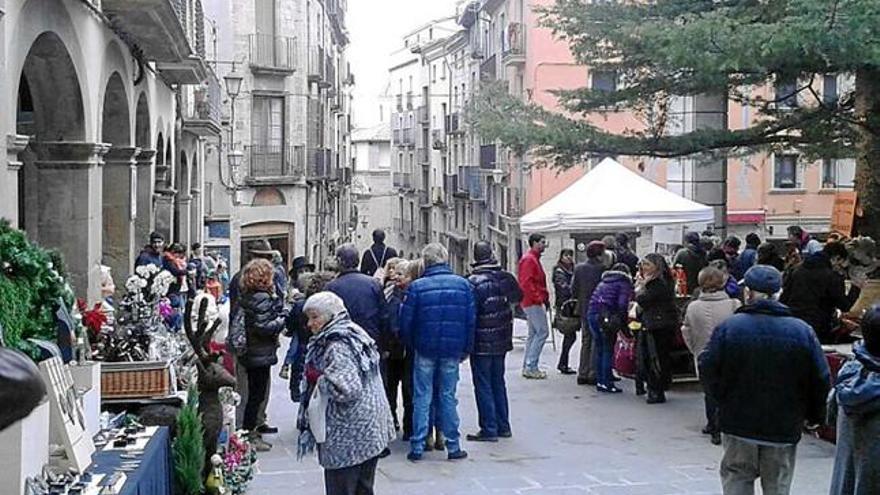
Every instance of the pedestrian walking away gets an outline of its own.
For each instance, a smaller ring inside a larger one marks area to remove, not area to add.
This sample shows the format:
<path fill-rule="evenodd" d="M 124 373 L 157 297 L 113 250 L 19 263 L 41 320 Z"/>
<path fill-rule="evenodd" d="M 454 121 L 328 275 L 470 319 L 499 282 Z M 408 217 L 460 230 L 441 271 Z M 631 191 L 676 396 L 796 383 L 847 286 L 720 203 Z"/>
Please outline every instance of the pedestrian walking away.
<path fill-rule="evenodd" d="M 707 392 L 717 401 L 724 453 L 721 462 L 720 472 L 724 495 L 754 494 L 754 481 L 759 478 L 764 494 L 789 494 L 794 473 L 796 450 L 805 423 L 816 426 L 824 421 L 826 397 L 830 387 L 829 369 L 822 348 L 808 324 L 793 316 L 789 308 L 775 299 L 782 283 L 781 273 L 772 267 L 758 264 L 745 273 L 746 304 L 715 329 L 705 350 L 699 357 L 700 375 Z"/>
<path fill-rule="evenodd" d="M 549 334 L 549 327 L 547 311 L 549 307 L 549 293 L 547 289 L 546 275 L 541 264 L 541 257 L 547 246 L 547 242 L 544 235 L 536 233 L 529 236 L 529 251 L 524 254 L 519 263 L 518 270 L 518 280 L 523 296 L 521 306 L 526 315 L 528 327 L 528 335 L 525 347 L 522 375 L 531 379 L 546 379 L 546 372 L 540 369 L 539 364 L 544 345 Z"/>
<path fill-rule="evenodd" d="M 523 296 L 515 276 L 501 269 L 488 242 L 480 241 L 475 244 L 473 249 L 474 259 L 473 270 L 468 279 L 473 289 L 476 308 L 476 326 L 473 350 L 470 358 L 480 429 L 478 433 L 466 435 L 468 440 L 495 442 L 500 437 L 508 437 L 512 435 L 509 417 L 509 406 L 504 375 L 506 354 L 513 349 L 513 315 L 512 306 L 518 304 Z"/>
<path fill-rule="evenodd" d="M 411 450 L 407 458 L 412 461 L 420 461 L 424 452 L 429 423 L 429 411 L 436 382 L 439 381 L 439 402 L 436 412 L 436 420 L 445 437 L 448 460 L 464 459 L 467 455 L 460 445 L 456 390 L 459 378 L 459 365 L 473 350 L 476 311 L 474 299 L 470 284 L 467 280 L 454 274 L 448 264 L 448 253 L 445 247 L 437 243 L 431 243 L 422 250 L 422 257 L 425 267 L 424 275 L 410 285 L 400 312 L 399 322 L 401 337 L 408 348 L 414 350 L 413 379 L 413 434 L 410 440 Z"/>
<path fill-rule="evenodd" d="M 365 274 L 372 277 L 379 271 L 384 272 L 384 267 L 387 261 L 398 256 L 397 251 L 392 247 L 386 246 L 385 242 L 386 234 L 382 229 L 377 229 L 372 232 L 373 245 L 364 252 L 360 264 L 360 271 Z M 384 279 L 385 273 L 380 273 L 379 278 Z"/>

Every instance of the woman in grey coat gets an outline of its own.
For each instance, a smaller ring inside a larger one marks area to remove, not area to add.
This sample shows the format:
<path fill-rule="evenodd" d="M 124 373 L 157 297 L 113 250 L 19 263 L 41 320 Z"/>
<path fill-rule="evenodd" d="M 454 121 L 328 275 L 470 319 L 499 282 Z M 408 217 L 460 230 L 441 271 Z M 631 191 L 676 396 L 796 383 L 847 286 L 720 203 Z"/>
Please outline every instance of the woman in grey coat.
<path fill-rule="evenodd" d="M 717 326 L 732 315 L 742 305 L 738 299 L 731 299 L 724 290 L 725 282 L 728 275 L 716 267 L 711 265 L 699 271 L 698 280 L 700 291 L 699 298 L 688 305 L 682 327 L 682 336 L 688 348 L 694 357 L 695 363 L 700 353 L 704 350 L 711 338 L 712 334 Z M 702 433 L 712 435 L 712 443 L 717 445 L 721 443 L 721 436 L 718 424 L 718 416 L 717 403 L 709 396 L 705 394 L 705 407 L 707 424 Z M 699 369 L 696 363 L 694 369 Z"/>
<path fill-rule="evenodd" d="M 855 359 L 844 365 L 838 375 L 835 386 L 829 396 L 829 424 L 836 415 L 837 434 L 836 456 L 832 480 L 831 495 L 874 495 L 880 493 L 880 410 L 880 306 L 875 305 L 864 316 L 862 322 L 863 341 L 854 345 Z"/>
<path fill-rule="evenodd" d="M 326 494 L 331 495 L 372 495 L 375 472 L 379 456 L 395 435 L 392 417 L 379 371 L 379 352 L 376 344 L 368 334 L 351 320 L 342 300 L 331 292 L 320 292 L 307 299 L 304 309 L 310 331 L 314 334 L 308 345 L 303 382 L 300 387 L 303 391 L 298 420 L 300 435 L 298 442 L 298 458 L 317 448 L 319 462 L 324 469 Z M 324 420 L 325 440 L 318 444 L 315 437 L 321 438 L 320 432 L 311 431 L 316 418 L 309 418 L 309 406 L 316 388 L 327 402 Z"/>

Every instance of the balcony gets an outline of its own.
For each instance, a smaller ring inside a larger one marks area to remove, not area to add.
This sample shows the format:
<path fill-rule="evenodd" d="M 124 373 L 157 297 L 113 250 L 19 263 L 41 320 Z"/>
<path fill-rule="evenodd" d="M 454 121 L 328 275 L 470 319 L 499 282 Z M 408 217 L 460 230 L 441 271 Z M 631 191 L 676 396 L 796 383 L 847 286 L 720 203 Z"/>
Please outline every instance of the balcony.
<path fill-rule="evenodd" d="M 249 42 L 250 68 L 255 72 L 283 75 L 288 75 L 294 72 L 296 68 L 296 39 L 291 37 L 276 36 L 261 34 L 252 34 L 248 36 Z"/>
<path fill-rule="evenodd" d="M 345 17 L 346 11 L 344 2 L 340 0 L 325 0 L 325 4 L 328 16 L 330 19 L 334 34 L 339 38 L 340 44 L 344 45 L 348 44 L 349 39 L 345 23 Z"/>
<path fill-rule="evenodd" d="M 460 125 L 459 113 L 455 112 L 446 116 L 445 121 L 445 125 L 447 134 L 457 134 L 465 131 Z"/>
<path fill-rule="evenodd" d="M 400 129 L 393 129 L 392 134 L 392 140 L 394 144 L 398 145 L 402 145 L 402 130 Z"/>
<path fill-rule="evenodd" d="M 458 179 L 459 179 L 457 175 L 448 175 L 444 175 L 444 181 L 445 203 L 450 205 L 454 203 L 453 198 L 456 194 L 458 189 Z"/>
<path fill-rule="evenodd" d="M 222 133 L 221 118 L 222 93 L 219 81 L 213 71 L 209 67 L 208 77 L 201 86 L 183 86 L 181 93 L 181 108 L 183 129 L 201 137 L 218 136 Z"/>
<path fill-rule="evenodd" d="M 269 183 L 274 184 L 296 182 L 302 181 L 305 171 L 305 148 L 301 146 L 277 146 L 255 145 L 245 147 L 245 154 L 247 158 L 247 177 L 246 181 L 250 184 L 264 184 Z"/>
<path fill-rule="evenodd" d="M 502 51 L 502 61 L 505 66 L 524 66 L 526 61 L 526 32 L 524 23 L 512 22 L 508 26 L 505 40 L 505 45 Z"/>
<path fill-rule="evenodd" d="M 432 206 L 432 202 L 431 193 L 429 188 L 423 186 L 419 191 L 418 197 L 419 199 L 419 206 L 422 208 L 429 208 Z"/>
<path fill-rule="evenodd" d="M 308 153 L 307 180 L 328 180 L 336 178 L 335 169 L 333 162 L 331 150 L 322 148 L 310 148 Z"/>
<path fill-rule="evenodd" d="M 324 52 L 323 48 L 315 46 L 310 46 L 308 50 L 308 72 L 307 74 L 309 82 L 314 82 L 319 83 L 325 81 L 326 77 L 326 65 Z"/>
<path fill-rule="evenodd" d="M 484 179 L 480 172 L 479 167 L 472 167 L 460 167 L 460 175 L 461 179 L 464 183 L 464 187 L 469 198 L 473 200 L 483 200 L 485 197 L 485 190 Z"/>
<path fill-rule="evenodd" d="M 423 105 L 419 106 L 417 110 L 418 120 L 420 124 L 430 124 L 430 110 L 427 105 Z"/>
<path fill-rule="evenodd" d="M 493 53 L 493 55 L 482 62 L 480 66 L 480 77 L 482 81 L 493 81 L 497 79 L 497 66 L 496 57 Z"/>
<path fill-rule="evenodd" d="M 494 145 L 482 145 L 480 148 L 480 169 L 485 170 L 494 170 L 498 168 L 497 163 L 497 147 Z"/>
<path fill-rule="evenodd" d="M 442 130 L 436 129 L 432 131 L 431 137 L 432 145 L 433 149 L 442 151 L 446 149 L 446 144 L 445 137 Z"/>
<path fill-rule="evenodd" d="M 157 68 L 169 82 L 180 84 L 199 84 L 206 76 L 206 66 L 204 62 L 204 17 L 200 2 L 189 0 L 102 0 L 102 11 L 112 22 L 128 35 L 131 39 L 143 52 L 147 61 L 155 61 Z M 195 18 L 188 22 L 187 12 L 192 12 Z"/>
<path fill-rule="evenodd" d="M 401 188 L 402 186 L 402 174 L 398 172 L 394 172 L 393 174 L 392 172 L 392 187 L 395 188 Z"/>
<path fill-rule="evenodd" d="M 400 139 L 396 141 L 399 147 L 410 147 L 414 145 L 415 140 L 414 138 L 415 136 L 413 128 L 405 128 L 401 130 L 399 129 L 394 131 L 400 131 Z"/>
<path fill-rule="evenodd" d="M 325 82 L 324 86 L 329 88 L 337 86 L 336 73 L 336 67 L 335 62 L 333 57 L 327 54 L 324 61 L 325 65 Z"/>

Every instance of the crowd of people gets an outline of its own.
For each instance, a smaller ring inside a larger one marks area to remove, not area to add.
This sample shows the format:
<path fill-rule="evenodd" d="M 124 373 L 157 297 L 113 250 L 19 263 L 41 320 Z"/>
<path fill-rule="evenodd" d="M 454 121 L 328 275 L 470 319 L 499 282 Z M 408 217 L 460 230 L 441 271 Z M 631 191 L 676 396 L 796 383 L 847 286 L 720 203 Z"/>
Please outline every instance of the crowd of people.
<path fill-rule="evenodd" d="M 202 291 L 215 279 L 230 302 L 230 340 L 241 326 L 243 344 L 228 343 L 236 364 L 237 390 L 242 398 L 238 419 L 258 452 L 272 449 L 265 437 L 278 431 L 266 417 L 272 366 L 277 364 L 282 335 L 291 338 L 280 372 L 289 383 L 291 401 L 298 402 L 299 456 L 317 450 L 328 494 L 371 493 L 378 460 L 391 454 L 390 441 L 400 435 L 409 445 L 408 460 L 419 463 L 430 451 L 444 451 L 449 461 L 468 457 L 462 443 L 457 391 L 462 363 L 468 359 L 479 420 L 466 441 L 494 443 L 513 435 L 505 374 L 506 356 L 513 348 L 514 317 L 521 308 L 528 329 L 520 374 L 529 381 L 548 378 L 540 357 L 554 321 L 549 315 L 571 310 L 579 331 L 565 333 L 556 369 L 603 394 L 618 394 L 623 373 L 614 373 L 618 340 L 634 341 L 634 390 L 650 404 L 663 404 L 672 382 L 672 351 L 682 344 L 690 351 L 705 392 L 706 434 L 724 449 L 720 472 L 725 494 L 752 493 L 754 481 L 759 478 L 765 493 L 789 493 L 797 444 L 805 425 L 814 427 L 825 422 L 826 397 L 831 389 L 840 437 L 834 477 L 834 494 L 877 493 L 860 487 L 878 487 L 880 476 L 868 456 L 878 448 L 864 442 L 880 428 L 878 421 L 864 421 L 880 404 L 880 309 L 872 310 L 862 321 L 863 342 L 855 346 L 856 359 L 844 368 L 834 388 L 820 342 L 839 342 L 847 337 L 836 319 L 858 299 L 863 280 L 846 280 L 847 249 L 839 241 L 822 244 L 795 226 L 783 251 L 751 234 L 742 242 L 734 236 L 721 240 L 708 233 L 688 233 L 670 262 L 657 252 L 638 258 L 626 233 L 582 245 L 583 262 L 575 263 L 575 249 L 562 249 L 548 282 L 542 257 L 549 243 L 543 234 L 531 234 L 515 275 L 501 268 L 488 242 L 473 245 L 473 263 L 465 276 L 452 272 L 444 245 L 427 244 L 418 259 L 402 260 L 377 229 L 372 246 L 361 254 L 351 243 L 340 246 L 321 272 L 304 257 L 293 258 L 290 271 L 265 240 L 249 246 L 241 271 L 227 281 L 218 275 L 220 263 L 209 264 L 194 245 L 188 261 L 174 244 L 163 253 L 161 236 L 153 238 L 138 260 L 160 261 L 182 281 L 178 293 L 185 299 L 190 286 Z M 581 342 L 577 369 L 570 367 L 570 354 L 579 335 Z"/>

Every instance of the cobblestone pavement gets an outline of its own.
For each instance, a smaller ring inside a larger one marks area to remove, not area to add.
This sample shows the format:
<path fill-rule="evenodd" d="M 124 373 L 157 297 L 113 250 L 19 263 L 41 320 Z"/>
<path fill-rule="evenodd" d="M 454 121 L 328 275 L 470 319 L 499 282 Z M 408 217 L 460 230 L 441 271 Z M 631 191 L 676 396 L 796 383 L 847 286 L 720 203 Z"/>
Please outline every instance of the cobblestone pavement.
<path fill-rule="evenodd" d="M 409 494 L 626 495 L 721 494 L 718 469 L 722 448 L 710 445 L 708 437 L 699 434 L 704 421 L 701 396 L 696 384 L 676 385 L 664 405 L 648 405 L 634 395 L 631 381 L 623 380 L 624 394 L 611 396 L 596 393 L 594 387 L 576 386 L 574 377 L 555 373 L 556 354 L 548 343 L 543 354 L 542 364 L 553 370 L 546 381 L 530 381 L 521 377 L 522 344 L 507 356 L 507 376 L 514 437 L 495 444 L 462 442 L 470 456 L 466 461 L 448 462 L 444 453 L 430 452 L 416 465 L 405 460 L 408 445 L 398 440 L 391 444 L 392 456 L 379 462 L 375 493 L 385 495 Z M 319 495 L 323 493 L 322 471 L 314 458 L 298 462 L 295 456 L 295 405 L 289 401 L 287 386 L 275 373 L 269 412 L 270 422 L 280 428 L 280 434 L 266 438 L 275 445 L 272 451 L 261 455 L 257 475 L 248 492 L 254 494 L 276 494 Z M 793 495 L 827 494 L 834 454 L 833 445 L 807 437 L 799 445 Z M 464 364 L 458 394 L 463 434 L 476 431 L 476 414 L 470 371 Z M 576 361 L 579 342 L 571 352 Z"/>

